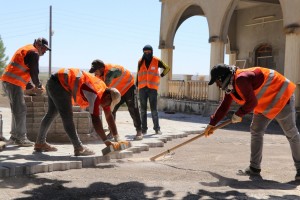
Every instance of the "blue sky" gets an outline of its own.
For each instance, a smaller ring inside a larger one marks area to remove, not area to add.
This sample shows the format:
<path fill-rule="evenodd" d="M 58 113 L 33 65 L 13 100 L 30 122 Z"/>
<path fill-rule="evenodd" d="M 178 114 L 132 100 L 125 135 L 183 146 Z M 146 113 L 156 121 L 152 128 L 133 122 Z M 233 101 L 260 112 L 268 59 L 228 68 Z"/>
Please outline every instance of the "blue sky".
<path fill-rule="evenodd" d="M 0 14 L 0 34 L 6 48 L 5 54 L 11 58 L 14 53 L 19 47 L 33 42 L 35 38 L 41 37 L 49 38 L 49 8 L 52 4 L 52 28 L 54 32 L 52 39 L 52 68 L 71 67 L 85 69 L 89 68 L 91 62 L 95 59 L 100 59 L 107 63 L 112 63 L 121 65 L 136 73 L 137 63 L 142 54 L 142 49 L 144 45 L 149 44 L 153 46 L 154 51 L 154 55 L 160 58 L 159 39 L 161 7 L 161 2 L 157 0 L 71 0 L 30 0 L 26 1 L 18 0 L 2 1 L 2 8 Z M 181 25 L 176 34 L 174 44 L 175 48 L 173 56 L 173 74 L 179 74 L 204 75 L 209 75 L 210 53 L 210 45 L 208 42 L 208 27 L 205 17 L 195 16 L 187 20 Z M 48 67 L 49 63 L 49 56 L 48 52 L 40 59 L 40 67 Z"/>

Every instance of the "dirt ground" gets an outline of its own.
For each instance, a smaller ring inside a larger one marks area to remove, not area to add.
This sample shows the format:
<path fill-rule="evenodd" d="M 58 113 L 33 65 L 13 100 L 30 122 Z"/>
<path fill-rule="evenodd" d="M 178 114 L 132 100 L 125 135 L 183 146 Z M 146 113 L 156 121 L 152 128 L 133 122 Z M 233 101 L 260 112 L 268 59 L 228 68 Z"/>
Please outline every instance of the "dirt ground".
<path fill-rule="evenodd" d="M 300 199 L 300 182 L 294 181 L 295 171 L 288 143 L 284 135 L 272 134 L 265 134 L 264 154 L 261 177 L 255 177 L 241 176 L 237 174 L 239 169 L 243 169 L 249 165 L 250 136 L 248 132 L 236 130 L 228 127 L 227 129 L 221 129 L 208 138 L 203 137 L 179 148 L 154 162 L 150 161 L 150 158 L 183 142 L 195 136 L 191 135 L 185 138 L 178 139 L 167 142 L 163 148 L 152 148 L 148 151 L 136 154 L 129 158 L 112 161 L 108 163 L 100 164 L 97 167 L 37 174 L 28 176 L 5 178 L 0 181 L 1 194 L 0 199 L 125 199 L 134 199 L 138 200 L 147 199 L 260 199 L 288 199 L 295 200 Z"/>
<path fill-rule="evenodd" d="M 168 141 L 163 148 L 152 148 L 148 151 L 134 154 L 132 158 L 121 159 L 101 164 L 94 168 L 88 168 L 64 171 L 60 171 L 0 179 L 0 200 L 15 199 L 119 199 L 125 200 L 162 199 L 182 199 L 186 200 L 203 199 L 281 199 L 300 200 L 300 182 L 294 181 L 295 170 L 288 142 L 276 123 L 269 128 L 264 141 L 264 150 L 261 177 L 255 177 L 241 176 L 237 174 L 238 170 L 244 169 L 249 165 L 250 147 L 249 120 L 237 125 L 230 125 L 222 129 L 217 130 L 213 135 L 207 138 L 202 137 L 175 150 L 154 162 L 150 161 L 150 158 L 183 142 L 196 136 L 192 134 L 188 137 Z M 204 122 L 208 120 L 195 115 L 192 121 L 184 121 L 189 119 L 177 114 L 167 115 L 162 113 L 161 122 L 162 130 L 170 132 L 184 128 L 185 124 L 195 124 L 198 128 L 198 121 Z M 0 96 L 0 107 L 8 106 L 7 99 Z M 125 120 L 119 124 L 128 124 L 129 114 L 123 118 L 119 117 L 118 120 Z"/>

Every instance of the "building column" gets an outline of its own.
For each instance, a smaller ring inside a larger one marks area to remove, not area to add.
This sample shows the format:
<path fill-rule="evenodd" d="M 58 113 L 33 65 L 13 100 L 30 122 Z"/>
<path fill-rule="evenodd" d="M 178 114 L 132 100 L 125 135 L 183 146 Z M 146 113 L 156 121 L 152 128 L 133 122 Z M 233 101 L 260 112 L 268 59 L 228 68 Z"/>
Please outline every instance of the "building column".
<path fill-rule="evenodd" d="M 220 63 L 224 63 L 224 42 L 220 40 L 215 40 L 217 41 L 211 41 L 211 49 L 210 66 L 211 64 L 210 69 L 215 65 Z M 215 84 L 208 87 L 208 100 L 213 101 L 219 101 L 220 91 L 218 87 Z"/>
<path fill-rule="evenodd" d="M 169 72 L 165 77 L 161 77 L 160 81 L 159 92 L 158 90 L 159 95 L 163 97 L 167 97 L 168 95 L 169 88 L 168 83 L 169 80 L 172 80 L 172 69 L 173 53 L 173 49 L 161 49 L 161 59 L 164 63 L 170 67 L 170 71 Z M 164 69 L 161 69 L 161 73 L 163 70 Z"/>
<path fill-rule="evenodd" d="M 236 53 L 231 53 L 233 54 L 229 54 L 229 65 L 236 65 Z"/>
<path fill-rule="evenodd" d="M 286 33 L 286 38 L 285 57 L 285 61 L 284 74 L 286 77 L 297 85 L 297 87 L 295 91 L 295 95 L 296 99 L 295 106 L 299 108 L 300 106 L 300 72 L 300 34 L 294 33 L 288 33 L 287 35 Z"/>

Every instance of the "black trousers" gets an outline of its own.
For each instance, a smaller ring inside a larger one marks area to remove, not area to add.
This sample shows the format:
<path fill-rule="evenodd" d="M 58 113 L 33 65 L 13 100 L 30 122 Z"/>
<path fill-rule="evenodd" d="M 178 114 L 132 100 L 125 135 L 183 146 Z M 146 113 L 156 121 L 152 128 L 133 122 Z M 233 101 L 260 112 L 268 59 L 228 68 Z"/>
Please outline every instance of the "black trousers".
<path fill-rule="evenodd" d="M 115 120 L 116 118 L 116 113 L 120 106 L 124 103 L 126 103 L 127 106 L 135 127 L 137 131 L 140 131 L 141 129 L 141 122 L 140 111 L 139 111 L 137 95 L 136 90 L 136 86 L 134 85 L 131 87 L 130 87 L 128 91 L 122 96 L 120 101 L 115 107 L 112 113 L 114 117 Z"/>

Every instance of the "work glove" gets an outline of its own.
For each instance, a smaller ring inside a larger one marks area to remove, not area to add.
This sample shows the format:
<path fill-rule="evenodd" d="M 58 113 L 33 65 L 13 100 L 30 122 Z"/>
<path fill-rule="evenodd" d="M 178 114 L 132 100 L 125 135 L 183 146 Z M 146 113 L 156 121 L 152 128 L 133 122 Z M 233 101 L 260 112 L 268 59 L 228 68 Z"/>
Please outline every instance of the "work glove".
<path fill-rule="evenodd" d="M 233 114 L 231 120 L 232 123 L 237 123 L 242 122 L 242 117 L 240 117 L 235 114 Z"/>
<path fill-rule="evenodd" d="M 33 88 L 33 92 L 38 96 L 42 95 L 45 90 L 45 88 L 44 87 L 38 88 L 34 87 L 36 88 Z"/>
<path fill-rule="evenodd" d="M 114 141 L 117 142 L 121 141 L 121 139 L 119 135 L 114 135 L 116 136 L 112 136 L 114 137 Z"/>
<path fill-rule="evenodd" d="M 207 137 L 212 134 L 213 134 L 214 130 L 212 130 L 216 127 L 215 126 L 208 124 L 204 131 L 205 137 Z"/>
<path fill-rule="evenodd" d="M 119 150 L 120 148 L 120 144 L 117 142 L 111 142 L 113 141 L 106 140 L 105 143 L 106 146 L 113 146 L 114 150 Z"/>

